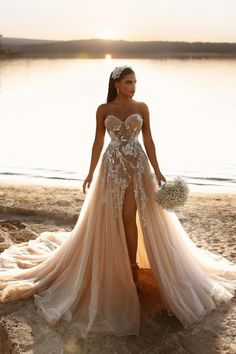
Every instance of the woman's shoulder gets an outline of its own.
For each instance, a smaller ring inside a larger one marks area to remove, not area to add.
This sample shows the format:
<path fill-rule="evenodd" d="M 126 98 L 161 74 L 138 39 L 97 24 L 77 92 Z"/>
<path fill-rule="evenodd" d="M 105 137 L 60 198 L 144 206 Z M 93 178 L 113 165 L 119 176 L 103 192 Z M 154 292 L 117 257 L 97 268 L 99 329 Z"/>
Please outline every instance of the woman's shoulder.
<path fill-rule="evenodd" d="M 97 112 L 101 112 L 100 113 L 105 115 L 108 110 L 109 110 L 112 105 L 112 102 L 105 102 L 107 103 L 102 103 L 97 106 Z"/>
<path fill-rule="evenodd" d="M 148 107 L 147 103 L 146 103 L 142 101 L 141 101 L 137 103 L 141 106 L 139 107 L 147 108 L 148 108 Z"/>
<path fill-rule="evenodd" d="M 108 103 L 101 103 L 103 104 L 99 104 L 97 108 L 97 109 L 102 110 L 105 108 L 106 108 L 107 104 Z"/>
<path fill-rule="evenodd" d="M 107 104 L 105 103 L 101 103 L 103 104 L 99 104 L 97 107 L 97 113 L 99 114 L 100 112 L 101 115 L 106 113 L 107 108 Z"/>
<path fill-rule="evenodd" d="M 146 103 L 143 101 L 136 101 L 136 105 L 137 109 L 141 112 L 141 115 L 144 116 L 148 113 L 149 113 L 149 109 L 147 103 Z"/>

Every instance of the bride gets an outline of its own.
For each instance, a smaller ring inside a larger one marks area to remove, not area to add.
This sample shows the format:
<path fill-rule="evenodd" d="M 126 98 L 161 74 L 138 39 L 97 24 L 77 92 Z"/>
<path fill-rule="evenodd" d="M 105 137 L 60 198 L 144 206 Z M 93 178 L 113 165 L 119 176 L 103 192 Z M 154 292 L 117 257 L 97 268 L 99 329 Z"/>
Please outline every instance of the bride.
<path fill-rule="evenodd" d="M 95 168 L 103 146 L 105 132 L 104 117 L 110 116 L 114 117 L 123 123 L 131 116 L 135 119 L 135 115 L 138 114 L 142 117 L 143 121 L 142 128 L 142 135 L 145 147 L 150 161 L 153 167 L 159 185 L 161 185 L 161 180 L 166 181 L 159 168 L 155 150 L 155 146 L 152 137 L 150 128 L 148 107 L 145 103 L 136 101 L 132 99 L 135 92 L 136 80 L 134 72 L 129 70 L 124 79 L 116 80 L 115 87 L 111 87 L 114 80 L 110 80 L 109 87 L 109 92 L 107 98 L 107 103 L 99 106 L 97 110 L 97 127 L 95 139 L 93 147 L 94 152 L 93 153 L 88 175 L 84 181 L 83 186 L 83 192 L 86 193 L 86 186 L 89 187 L 93 177 L 93 172 Z M 126 239 L 134 281 L 139 292 L 138 283 L 138 264 L 136 260 L 138 234 L 136 222 L 135 218 L 137 209 L 134 192 L 134 182 L 132 182 L 126 187 L 122 210 L 122 217 L 124 225 Z M 118 76 L 124 67 L 118 68 L 113 71 L 113 77 Z"/>
<path fill-rule="evenodd" d="M 162 181 L 166 181 L 159 168 L 150 128 L 149 110 L 145 103 L 133 100 L 136 83 L 136 76 L 132 68 L 125 65 L 115 68 L 110 75 L 107 102 L 98 106 L 96 113 L 96 131 L 89 172 L 83 184 L 83 191 L 86 195 L 78 219 L 72 231 L 41 232 L 34 240 L 11 246 L 0 254 L 0 302 L 5 303 L 33 296 L 37 310 L 49 324 L 54 325 L 60 321 L 68 326 L 75 326 L 77 333 L 85 336 L 92 332 L 111 333 L 118 335 L 139 334 L 140 320 L 140 310 L 138 278 L 138 269 L 143 268 L 150 268 L 167 312 L 177 318 L 184 327 L 202 319 L 223 301 L 229 301 L 234 295 L 236 287 L 236 265 L 222 256 L 196 246 L 184 229 L 175 213 L 161 208 L 154 199 L 154 193 Z M 100 160 L 106 130 L 111 139 Z M 146 153 L 138 140 L 141 131 Z M 151 171 L 150 162 L 155 172 Z"/>

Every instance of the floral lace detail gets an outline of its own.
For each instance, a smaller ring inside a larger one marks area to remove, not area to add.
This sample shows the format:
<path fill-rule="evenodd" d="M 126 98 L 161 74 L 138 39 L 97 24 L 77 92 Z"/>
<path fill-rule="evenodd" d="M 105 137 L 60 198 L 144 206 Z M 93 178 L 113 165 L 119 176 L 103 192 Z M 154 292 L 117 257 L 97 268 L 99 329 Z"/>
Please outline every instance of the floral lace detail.
<path fill-rule="evenodd" d="M 133 179 L 134 183 L 135 200 L 140 200 L 141 217 L 144 227 L 146 223 L 146 220 L 144 210 L 148 198 L 145 192 L 144 185 L 144 179 L 145 163 L 147 163 L 147 156 L 138 140 L 138 135 L 141 129 L 143 120 L 138 113 L 127 118 L 124 123 L 114 116 L 110 115 L 106 117 L 105 124 L 111 140 L 102 157 L 102 170 L 101 201 L 105 202 L 109 195 L 112 199 L 112 203 L 114 207 L 115 217 L 118 217 L 118 206 L 123 207 L 125 191 Z"/>

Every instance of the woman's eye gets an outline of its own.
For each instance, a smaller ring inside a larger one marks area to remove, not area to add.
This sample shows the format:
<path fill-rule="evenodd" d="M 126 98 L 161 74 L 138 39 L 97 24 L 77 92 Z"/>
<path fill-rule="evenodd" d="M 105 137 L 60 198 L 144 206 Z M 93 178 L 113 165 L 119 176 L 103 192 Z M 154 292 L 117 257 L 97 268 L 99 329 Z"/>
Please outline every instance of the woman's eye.
<path fill-rule="evenodd" d="M 126 83 L 130 84 L 131 83 L 133 82 L 130 80 L 129 79 Z M 135 85 L 136 83 L 138 81 L 135 81 Z"/>

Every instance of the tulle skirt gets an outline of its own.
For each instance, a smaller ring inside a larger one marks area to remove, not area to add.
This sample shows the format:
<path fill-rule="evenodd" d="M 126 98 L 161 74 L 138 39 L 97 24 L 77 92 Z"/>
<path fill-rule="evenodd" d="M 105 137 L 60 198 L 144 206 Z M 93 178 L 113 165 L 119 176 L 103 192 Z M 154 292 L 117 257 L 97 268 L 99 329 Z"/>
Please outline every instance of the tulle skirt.
<path fill-rule="evenodd" d="M 138 335 L 140 324 L 140 301 L 132 275 L 122 216 L 122 203 L 118 203 L 121 195 L 120 187 L 107 178 L 106 185 L 102 177 L 103 165 L 101 164 L 95 169 L 93 180 L 88 190 L 78 219 L 72 231 L 41 232 L 34 240 L 11 246 L 0 254 L 0 302 L 8 302 L 33 296 L 37 310 L 51 326 L 61 322 L 74 327 L 83 337 L 91 333 L 111 333 L 117 335 Z M 188 235 L 174 212 L 164 210 L 154 201 L 153 194 L 157 187 L 157 182 L 151 171 L 148 160 L 146 160 L 143 187 L 146 197 L 145 209 L 143 206 L 142 194 L 136 194 L 137 210 L 136 218 L 138 233 L 137 261 L 140 268 L 150 268 L 168 313 L 174 316 L 186 327 L 204 317 L 222 301 L 228 301 L 233 297 L 236 286 L 236 265 L 222 256 L 196 246 Z M 118 202 L 114 205 L 114 192 Z M 133 175 L 134 185 L 137 181 Z"/>

